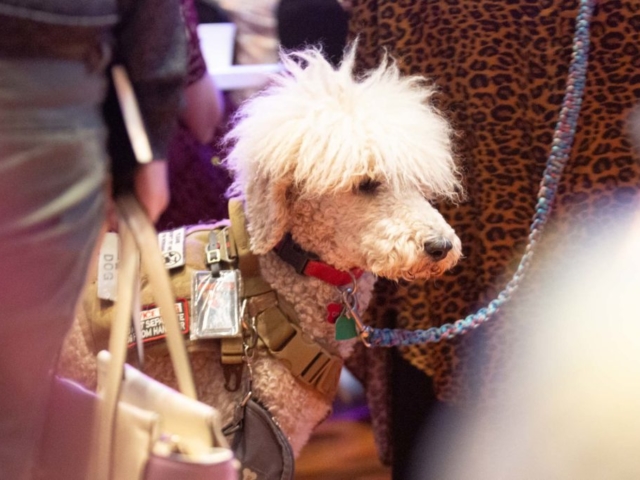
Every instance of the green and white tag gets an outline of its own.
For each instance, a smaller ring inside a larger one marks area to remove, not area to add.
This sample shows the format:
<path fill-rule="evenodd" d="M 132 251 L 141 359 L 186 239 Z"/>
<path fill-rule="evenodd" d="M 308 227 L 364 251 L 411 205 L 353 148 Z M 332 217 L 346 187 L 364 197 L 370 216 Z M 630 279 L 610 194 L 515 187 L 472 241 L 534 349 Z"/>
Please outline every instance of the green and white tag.
<path fill-rule="evenodd" d="M 346 340 L 354 338 L 358 336 L 355 320 L 352 318 L 343 314 L 336 320 L 335 329 L 335 340 Z"/>

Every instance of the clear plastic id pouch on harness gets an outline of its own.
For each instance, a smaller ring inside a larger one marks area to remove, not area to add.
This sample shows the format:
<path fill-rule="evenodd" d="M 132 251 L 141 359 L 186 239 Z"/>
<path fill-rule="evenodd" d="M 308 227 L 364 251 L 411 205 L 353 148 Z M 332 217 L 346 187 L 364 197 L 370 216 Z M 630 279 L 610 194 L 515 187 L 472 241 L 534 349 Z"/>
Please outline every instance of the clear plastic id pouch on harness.
<path fill-rule="evenodd" d="M 213 275 L 211 271 L 194 271 L 192 282 L 192 326 L 190 334 L 191 340 L 239 336 L 241 332 L 241 324 L 239 303 L 241 283 L 240 273 L 236 270 L 222 270 L 219 275 Z"/>

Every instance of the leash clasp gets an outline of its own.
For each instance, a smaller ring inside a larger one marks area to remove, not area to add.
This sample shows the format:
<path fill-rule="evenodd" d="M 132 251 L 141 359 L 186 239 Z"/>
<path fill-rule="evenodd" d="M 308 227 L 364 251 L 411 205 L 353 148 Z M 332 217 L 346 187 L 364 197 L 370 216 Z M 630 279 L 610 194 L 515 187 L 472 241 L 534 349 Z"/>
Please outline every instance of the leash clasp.
<path fill-rule="evenodd" d="M 352 284 L 346 287 L 347 288 L 340 289 L 342 298 L 342 303 L 346 308 L 347 314 L 355 323 L 358 337 L 366 347 L 371 347 L 371 343 L 369 341 L 370 331 L 370 327 L 364 324 L 360 315 L 358 308 L 357 298 L 355 294 L 357 290 L 357 281 L 352 272 Z"/>

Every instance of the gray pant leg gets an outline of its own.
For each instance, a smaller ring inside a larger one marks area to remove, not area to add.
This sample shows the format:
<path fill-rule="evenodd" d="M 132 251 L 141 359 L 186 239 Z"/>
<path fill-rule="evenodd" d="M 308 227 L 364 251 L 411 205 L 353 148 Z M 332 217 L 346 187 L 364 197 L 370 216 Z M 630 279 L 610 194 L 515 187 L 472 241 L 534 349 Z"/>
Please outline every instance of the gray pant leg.
<path fill-rule="evenodd" d="M 0 479 L 24 480 L 29 478 L 47 406 L 51 369 L 74 314 L 74 310 L 82 289 L 91 255 L 104 218 L 106 168 L 105 131 L 99 109 L 104 93 L 104 79 L 101 73 L 90 74 L 81 63 L 50 60 L 12 61 L 0 58 Z"/>

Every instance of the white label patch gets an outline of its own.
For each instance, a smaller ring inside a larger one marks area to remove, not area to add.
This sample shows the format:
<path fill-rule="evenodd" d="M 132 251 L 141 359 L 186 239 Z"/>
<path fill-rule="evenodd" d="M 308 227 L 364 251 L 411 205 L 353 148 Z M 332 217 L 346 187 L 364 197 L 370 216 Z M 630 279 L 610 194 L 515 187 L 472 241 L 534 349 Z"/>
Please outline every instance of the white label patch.
<path fill-rule="evenodd" d="M 161 232 L 158 235 L 158 239 L 161 251 L 162 251 L 165 263 L 165 267 L 168 269 L 178 268 L 185 264 L 185 235 L 186 231 L 185 226 L 177 229 L 169 231 Z"/>
<path fill-rule="evenodd" d="M 117 275 L 119 240 L 117 233 L 111 232 L 107 232 L 104 237 L 99 253 L 97 292 L 98 298 L 106 300 L 115 301 L 117 292 Z"/>
<path fill-rule="evenodd" d="M 160 314 L 160 309 L 153 305 L 149 305 L 142 310 L 140 318 L 142 339 L 144 343 L 154 341 L 166 337 L 166 332 L 164 323 Z M 189 324 L 188 301 L 180 298 L 175 304 L 176 311 L 180 325 L 180 329 L 183 334 L 189 332 Z M 129 347 L 134 346 L 136 341 L 134 326 L 131 326 L 128 338 Z"/>

